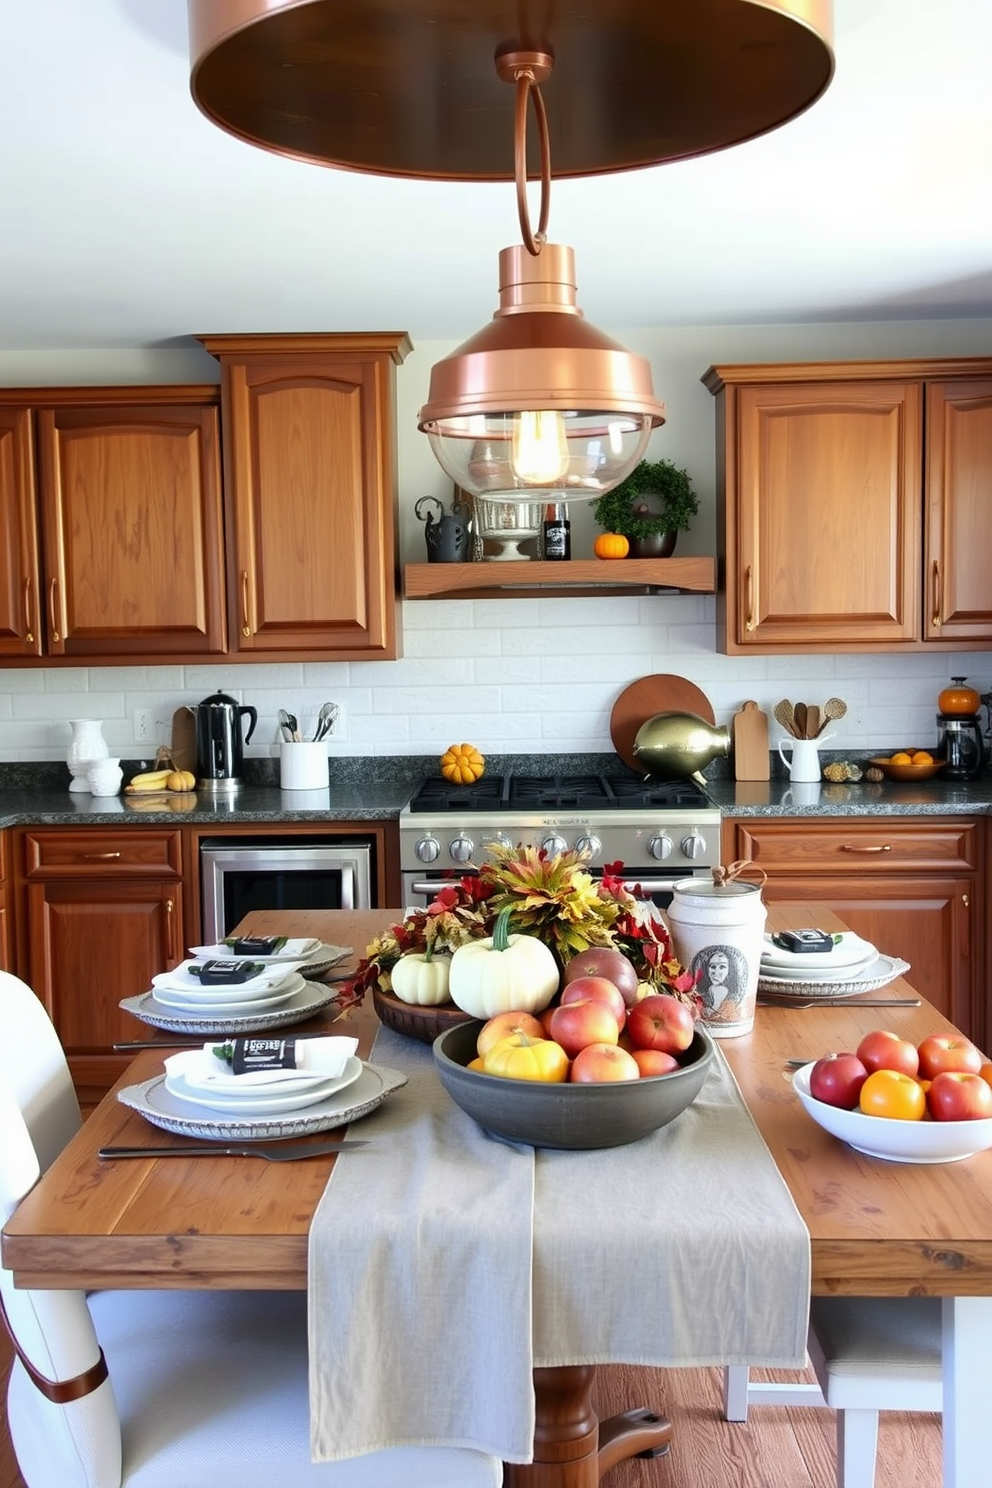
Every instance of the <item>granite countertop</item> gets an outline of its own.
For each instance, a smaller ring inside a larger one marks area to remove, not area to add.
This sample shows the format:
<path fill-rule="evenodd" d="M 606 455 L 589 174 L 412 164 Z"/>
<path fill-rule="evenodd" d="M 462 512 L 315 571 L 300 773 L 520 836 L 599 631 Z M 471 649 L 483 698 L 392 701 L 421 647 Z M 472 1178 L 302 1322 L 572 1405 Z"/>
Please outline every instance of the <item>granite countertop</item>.
<path fill-rule="evenodd" d="M 893 782 L 842 784 L 823 781 L 817 785 L 793 786 L 785 777 L 762 782 L 737 782 L 731 779 L 707 780 L 707 795 L 726 817 L 801 817 L 900 816 L 992 815 L 992 776 L 986 773 L 980 779 L 969 781 L 941 781 L 938 777 L 915 784 Z"/>
<path fill-rule="evenodd" d="M 411 795 L 409 785 L 399 782 L 392 787 L 380 784 L 350 785 L 315 791 L 283 791 L 276 787 L 246 785 L 223 795 L 199 791 L 189 796 L 151 799 L 125 796 L 98 797 L 56 788 L 0 789 L 0 826 L 88 824 L 168 826 L 241 823 L 270 825 L 282 823 L 375 820 L 395 820 Z"/>

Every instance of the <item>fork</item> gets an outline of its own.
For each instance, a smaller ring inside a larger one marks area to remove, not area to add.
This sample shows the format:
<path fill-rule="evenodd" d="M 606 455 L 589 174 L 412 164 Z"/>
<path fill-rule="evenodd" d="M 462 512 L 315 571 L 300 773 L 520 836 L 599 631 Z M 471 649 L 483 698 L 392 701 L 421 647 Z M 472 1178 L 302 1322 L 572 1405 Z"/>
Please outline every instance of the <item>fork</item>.
<path fill-rule="evenodd" d="M 313 1145 L 302 1143 L 271 1145 L 252 1144 L 224 1146 L 207 1142 L 166 1147 L 138 1147 L 112 1146 L 99 1149 L 98 1156 L 101 1161 L 127 1158 L 139 1158 L 218 1156 L 260 1157 L 269 1161 L 291 1161 L 327 1155 L 364 1147 L 369 1144 L 364 1140 L 349 1140 Z"/>

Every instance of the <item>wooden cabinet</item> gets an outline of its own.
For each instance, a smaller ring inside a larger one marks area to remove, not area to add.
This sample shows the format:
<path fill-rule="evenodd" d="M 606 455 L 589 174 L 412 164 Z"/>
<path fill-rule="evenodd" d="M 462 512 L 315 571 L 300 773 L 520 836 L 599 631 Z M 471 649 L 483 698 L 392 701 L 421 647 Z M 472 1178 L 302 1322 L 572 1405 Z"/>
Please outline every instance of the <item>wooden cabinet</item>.
<path fill-rule="evenodd" d="M 910 962 L 909 980 L 936 1007 L 980 1043 L 986 1038 L 982 965 L 983 823 L 977 819 L 812 818 L 727 819 L 723 825 L 723 862 L 749 858 L 767 873 L 764 900 L 824 901 L 856 931 L 883 952 Z"/>
<path fill-rule="evenodd" d="M 176 387 L 8 390 L 0 393 L 0 523 L 8 561 L 0 567 L 0 653 L 6 661 L 45 659 L 68 662 L 188 660 L 223 653 L 226 643 L 224 596 L 218 395 L 215 387 Z"/>
<path fill-rule="evenodd" d="M 221 361 L 223 385 L 225 492 L 228 521 L 228 573 L 230 648 L 234 655 L 264 660 L 315 659 L 388 659 L 397 657 L 398 562 L 394 513 L 396 492 L 395 369 L 411 347 L 405 334 L 205 336 L 202 344 Z"/>
<path fill-rule="evenodd" d="M 730 654 L 986 647 L 992 637 L 992 570 L 984 559 L 992 542 L 992 360 L 955 359 L 941 362 L 833 363 L 711 368 L 703 380 L 718 399 L 717 427 L 720 553 L 719 644 Z"/>
<path fill-rule="evenodd" d="M 184 953 L 181 833 L 176 830 L 85 828 L 22 829 L 15 834 L 19 856 L 18 894 L 24 929 L 20 947 L 20 972 L 46 1006 L 65 1049 L 82 1100 L 106 1089 L 126 1068 L 128 1057 L 112 1053 L 113 1042 L 141 1037 L 141 1025 L 119 1008 L 120 999 L 148 991 L 152 976 L 179 963 Z"/>

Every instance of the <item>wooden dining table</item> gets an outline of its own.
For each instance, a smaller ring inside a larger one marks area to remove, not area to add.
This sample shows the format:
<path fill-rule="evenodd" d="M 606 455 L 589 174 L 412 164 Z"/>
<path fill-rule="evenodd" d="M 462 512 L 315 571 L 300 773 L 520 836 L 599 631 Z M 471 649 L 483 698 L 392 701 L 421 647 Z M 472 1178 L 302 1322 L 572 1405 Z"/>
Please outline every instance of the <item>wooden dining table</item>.
<path fill-rule="evenodd" d="M 944 1488 L 986 1488 L 992 1459 L 992 1415 L 986 1401 L 986 1379 L 992 1335 L 992 1150 L 957 1162 L 920 1165 L 886 1162 L 861 1155 L 825 1132 L 806 1115 L 793 1092 L 787 1062 L 854 1046 L 872 1028 L 887 1027 L 914 1041 L 952 1027 L 927 1001 L 878 1008 L 866 997 L 855 1005 L 759 1006 L 751 1034 L 720 1041 L 745 1101 L 810 1231 L 812 1289 L 814 1295 L 934 1295 L 943 1299 L 944 1415 Z M 18 1286 L 44 1288 L 306 1289 L 309 1225 L 336 1159 L 322 1156 L 290 1164 L 224 1156 L 100 1162 L 96 1152 L 107 1145 L 165 1145 L 182 1140 L 154 1128 L 116 1100 L 116 1089 L 159 1074 L 168 1036 L 135 1025 L 135 1038 L 146 1036 L 159 1047 L 143 1050 L 2 1230 L 2 1255 Z M 534 1369 L 537 1416 L 533 1463 L 505 1466 L 508 1488 L 594 1488 L 608 1469 L 628 1456 L 664 1452 L 672 1437 L 672 1424 L 659 1412 L 640 1407 L 600 1422 L 592 1406 L 595 1366 Z M 376 933 L 403 916 L 400 911 L 253 911 L 238 928 L 240 932 L 309 935 L 353 949 L 353 965 Z M 334 1004 L 298 1032 L 352 1031 L 367 1058 L 379 1025 L 368 1004 L 342 1011 Z M 768 909 L 771 928 L 846 928 L 826 905 L 777 903 Z M 915 998 L 909 973 L 873 996 Z"/>

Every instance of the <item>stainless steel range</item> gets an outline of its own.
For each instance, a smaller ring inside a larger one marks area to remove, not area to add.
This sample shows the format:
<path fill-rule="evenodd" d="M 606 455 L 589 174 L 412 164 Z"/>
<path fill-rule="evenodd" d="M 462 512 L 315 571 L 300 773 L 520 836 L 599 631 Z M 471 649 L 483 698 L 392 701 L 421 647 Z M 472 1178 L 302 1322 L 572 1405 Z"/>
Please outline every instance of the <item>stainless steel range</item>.
<path fill-rule="evenodd" d="M 570 777 L 486 776 L 472 785 L 451 785 L 443 779 L 428 779 L 399 817 L 400 849 L 405 905 L 428 903 L 445 880 L 477 870 L 486 860 L 488 843 L 542 847 L 552 854 L 570 847 L 584 853 L 594 874 L 608 864 L 623 862 L 623 879 L 632 887 L 637 884 L 663 907 L 668 903 L 675 879 L 705 874 L 720 861 L 720 814 L 693 780 L 670 782 L 590 775 Z"/>

